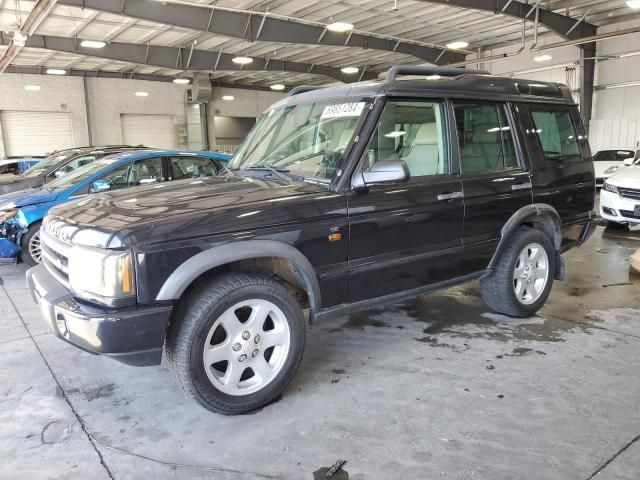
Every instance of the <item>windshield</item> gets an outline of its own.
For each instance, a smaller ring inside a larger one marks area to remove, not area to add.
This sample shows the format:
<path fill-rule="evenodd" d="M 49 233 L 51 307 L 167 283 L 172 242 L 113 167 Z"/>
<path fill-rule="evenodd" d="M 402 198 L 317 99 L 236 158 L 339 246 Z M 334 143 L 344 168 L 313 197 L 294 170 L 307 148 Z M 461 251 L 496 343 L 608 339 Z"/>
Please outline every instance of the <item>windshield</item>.
<path fill-rule="evenodd" d="M 359 121 L 366 109 L 368 101 L 350 102 L 338 102 L 332 101 L 286 106 L 276 110 L 272 110 L 262 116 L 229 164 L 229 169 L 250 169 L 271 168 L 295 176 L 329 181 L 333 178 L 341 163 L 343 154 L 354 133 Z"/>
<path fill-rule="evenodd" d="M 606 150 L 597 152 L 593 157 L 593 161 L 622 161 L 628 158 L 634 158 L 636 152 L 629 150 Z"/>
<path fill-rule="evenodd" d="M 47 188 L 55 190 L 67 188 L 90 177 L 103 168 L 119 160 L 120 159 L 119 154 L 115 156 L 107 156 L 102 159 L 85 165 L 51 182 L 47 186 Z"/>

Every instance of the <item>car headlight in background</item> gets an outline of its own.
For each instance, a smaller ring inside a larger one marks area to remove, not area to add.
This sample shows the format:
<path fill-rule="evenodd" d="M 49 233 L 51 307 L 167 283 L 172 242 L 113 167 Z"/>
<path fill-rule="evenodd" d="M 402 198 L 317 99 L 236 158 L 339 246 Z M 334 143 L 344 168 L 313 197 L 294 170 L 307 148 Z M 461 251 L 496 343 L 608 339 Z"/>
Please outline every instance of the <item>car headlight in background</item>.
<path fill-rule="evenodd" d="M 134 284 L 133 257 L 131 251 L 113 251 L 90 247 L 74 246 L 68 258 L 68 269 L 70 286 L 77 294 L 87 293 L 109 298 L 121 298 L 133 295 L 135 291 Z"/>
<path fill-rule="evenodd" d="M 618 194 L 618 190 L 617 187 L 607 182 L 604 182 L 603 188 L 607 191 Z"/>
<path fill-rule="evenodd" d="M 612 174 L 618 171 L 620 167 L 618 166 L 612 166 L 608 168 L 604 171 L 604 174 Z"/>

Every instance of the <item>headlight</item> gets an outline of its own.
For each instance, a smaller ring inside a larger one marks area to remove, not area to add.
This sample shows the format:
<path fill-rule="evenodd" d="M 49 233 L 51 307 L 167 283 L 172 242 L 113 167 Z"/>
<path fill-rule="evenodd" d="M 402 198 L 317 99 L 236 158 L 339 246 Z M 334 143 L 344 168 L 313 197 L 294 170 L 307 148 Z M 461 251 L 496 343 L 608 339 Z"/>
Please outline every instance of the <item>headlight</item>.
<path fill-rule="evenodd" d="M 74 246 L 71 251 L 68 260 L 69 283 L 74 291 L 79 294 L 87 293 L 109 298 L 120 298 L 134 295 L 134 278 L 132 253 L 128 251 L 113 251 L 91 247 Z"/>
<path fill-rule="evenodd" d="M 604 182 L 603 188 L 607 191 L 618 194 L 618 190 L 617 187 L 607 182 Z"/>
<path fill-rule="evenodd" d="M 612 166 L 610 167 L 604 171 L 604 174 L 612 174 L 618 171 L 620 167 L 618 166 Z"/>

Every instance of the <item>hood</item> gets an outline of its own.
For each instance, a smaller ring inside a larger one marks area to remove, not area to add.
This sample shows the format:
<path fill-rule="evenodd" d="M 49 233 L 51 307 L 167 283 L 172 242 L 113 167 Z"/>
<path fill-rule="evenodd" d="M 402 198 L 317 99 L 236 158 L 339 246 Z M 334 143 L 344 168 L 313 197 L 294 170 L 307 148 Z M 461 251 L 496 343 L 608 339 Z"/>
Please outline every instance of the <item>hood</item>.
<path fill-rule="evenodd" d="M 275 218 L 266 212 L 292 205 L 296 198 L 312 195 L 336 195 L 321 186 L 300 182 L 288 183 L 236 176 L 232 177 L 214 177 L 195 181 L 191 180 L 177 181 L 88 196 L 82 199 L 62 204 L 51 209 L 45 223 L 50 231 L 67 242 L 101 247 L 116 248 L 142 241 L 153 241 L 162 235 L 165 242 L 169 237 L 207 235 L 277 224 L 288 220 Z"/>
<path fill-rule="evenodd" d="M 28 188 L 9 193 L 0 196 L 0 210 L 11 208 L 19 208 L 35 204 L 50 202 L 54 201 L 59 193 L 43 188 Z M 8 206 L 3 208 L 6 204 Z"/>
<path fill-rule="evenodd" d="M 41 185 L 41 181 L 40 177 L 25 177 L 14 175 L 3 175 L 0 179 L 0 195 Z"/>
<path fill-rule="evenodd" d="M 622 168 L 606 181 L 616 186 L 629 188 L 640 189 L 640 165 L 636 165 Z"/>

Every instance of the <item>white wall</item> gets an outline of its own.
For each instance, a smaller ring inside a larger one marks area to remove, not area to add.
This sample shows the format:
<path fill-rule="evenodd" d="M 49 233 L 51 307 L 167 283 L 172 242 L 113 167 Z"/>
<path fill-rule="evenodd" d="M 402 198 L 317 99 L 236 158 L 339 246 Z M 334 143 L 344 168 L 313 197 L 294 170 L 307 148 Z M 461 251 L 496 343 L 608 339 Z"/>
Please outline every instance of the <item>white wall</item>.
<path fill-rule="evenodd" d="M 72 77 L 58 77 L 48 76 L 44 82 L 44 77 L 35 75 L 17 74 L 1 74 L 0 79 L 0 110 L 10 111 L 14 110 L 21 111 L 44 112 L 68 112 L 71 116 L 74 146 L 89 145 L 89 138 L 85 104 L 85 99 L 82 78 Z M 26 91 L 25 85 L 39 85 L 42 89 L 36 92 Z M 0 156 L 4 155 L 4 145 L 0 127 Z"/>

